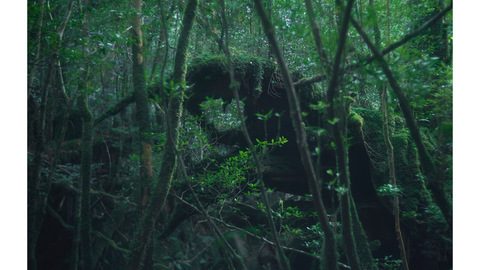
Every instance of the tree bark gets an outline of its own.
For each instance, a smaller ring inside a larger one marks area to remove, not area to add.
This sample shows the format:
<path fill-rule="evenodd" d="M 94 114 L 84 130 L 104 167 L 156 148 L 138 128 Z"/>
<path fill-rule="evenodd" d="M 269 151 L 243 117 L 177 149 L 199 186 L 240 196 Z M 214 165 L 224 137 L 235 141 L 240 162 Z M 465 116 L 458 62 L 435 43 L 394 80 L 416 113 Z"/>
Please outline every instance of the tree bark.
<path fill-rule="evenodd" d="M 310 190 L 314 198 L 314 204 L 317 211 L 322 228 L 325 234 L 325 242 L 323 250 L 323 256 L 326 267 L 328 270 L 337 269 L 337 252 L 335 238 L 333 231 L 330 227 L 326 210 L 322 200 L 321 190 L 320 188 L 321 184 L 316 174 L 308 147 L 305 125 L 302 119 L 299 102 L 290 73 L 286 64 L 282 53 L 276 40 L 274 28 L 269 19 L 260 0 L 255 0 L 254 3 L 262 24 L 263 29 L 266 35 L 272 51 L 280 67 L 280 69 L 287 92 L 290 115 L 296 136 L 297 144 L 301 156 L 301 160 L 307 175 L 307 178 Z"/>
<path fill-rule="evenodd" d="M 145 69 L 143 49 L 143 35 L 141 27 L 142 6 L 143 0 L 134 0 L 134 6 L 136 13 L 133 20 L 132 36 L 133 38 L 132 50 L 133 58 L 132 73 L 134 94 L 136 105 L 136 119 L 139 130 L 139 134 L 138 134 L 141 147 L 140 152 L 140 174 L 139 197 L 138 204 L 141 211 L 146 206 L 153 177 L 152 158 L 152 143 L 150 137 L 150 110 L 148 100 L 148 94 L 146 90 L 145 77 Z"/>
<path fill-rule="evenodd" d="M 186 86 L 185 78 L 186 76 L 186 56 L 189 38 L 195 16 L 197 4 L 197 0 L 189 0 L 183 18 L 183 22 L 178 41 L 174 67 L 173 80 L 175 86 L 178 87 L 178 92 L 174 92 L 169 98 L 169 104 L 167 114 L 167 141 L 165 147 L 161 169 L 156 185 L 153 189 L 151 199 L 141 218 L 132 242 L 131 255 L 128 265 L 128 269 L 133 270 L 141 270 L 144 259 L 146 247 L 149 242 L 154 229 L 154 225 L 160 213 L 164 208 L 174 175 L 177 161 L 174 150 L 178 142 L 179 128 L 180 122 L 182 115 L 184 94 Z"/>

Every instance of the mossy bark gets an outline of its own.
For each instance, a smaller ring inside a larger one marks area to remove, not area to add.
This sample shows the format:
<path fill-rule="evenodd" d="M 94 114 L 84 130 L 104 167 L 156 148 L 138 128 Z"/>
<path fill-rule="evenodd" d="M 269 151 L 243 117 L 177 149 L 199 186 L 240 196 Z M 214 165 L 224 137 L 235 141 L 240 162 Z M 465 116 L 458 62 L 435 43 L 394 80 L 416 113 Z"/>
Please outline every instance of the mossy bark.
<path fill-rule="evenodd" d="M 142 0 L 135 0 L 134 5 L 136 13 L 133 20 L 132 37 L 133 37 L 132 50 L 133 57 L 132 72 L 133 85 L 136 107 L 136 119 L 139 130 L 139 139 L 141 147 L 140 152 L 140 171 L 139 200 L 138 200 L 140 209 L 143 209 L 147 204 L 150 187 L 153 178 L 152 157 L 152 145 L 149 132 L 150 132 L 150 116 L 148 98 L 148 94 L 146 90 L 145 77 L 145 69 L 143 49 L 143 35 L 141 27 Z"/>
<path fill-rule="evenodd" d="M 338 269 L 337 262 L 337 252 L 334 231 L 330 228 L 329 221 L 325 207 L 323 203 L 320 186 L 321 185 L 315 171 L 308 147 L 305 125 L 302 119 L 299 100 L 289 71 L 279 46 L 276 39 L 274 27 L 270 21 L 260 0 L 255 0 L 254 4 L 261 21 L 263 29 L 267 37 L 271 50 L 277 61 L 286 87 L 289 106 L 290 115 L 296 136 L 297 144 L 301 156 L 301 160 L 307 175 L 308 184 L 314 199 L 314 204 L 317 211 L 322 228 L 325 234 L 325 242 L 323 252 L 323 257 L 327 270 Z"/>
<path fill-rule="evenodd" d="M 190 33 L 193 25 L 197 6 L 197 0 L 189 0 L 185 12 L 176 51 L 173 76 L 174 85 L 178 87 L 178 92 L 174 92 L 169 98 L 167 116 L 167 130 L 168 134 L 164 152 L 162 164 L 156 185 L 153 187 L 151 200 L 146 208 L 137 228 L 132 242 L 131 255 L 128 265 L 128 269 L 133 270 L 142 269 L 146 248 L 150 242 L 156 220 L 164 207 L 174 176 L 177 160 L 175 154 L 175 148 L 178 142 L 180 121 L 182 116 L 184 93 L 186 84 L 185 80 L 186 74 L 186 57 Z"/>
<path fill-rule="evenodd" d="M 132 39 L 133 37 L 132 48 L 133 59 L 132 68 L 132 75 L 134 92 L 136 107 L 136 119 L 139 130 L 138 134 L 140 145 L 139 153 L 140 159 L 140 177 L 138 185 L 138 208 L 140 216 L 147 204 L 149 199 L 153 178 L 153 173 L 152 144 L 150 132 L 151 131 L 150 110 L 148 99 L 148 93 L 146 89 L 145 74 L 145 67 L 143 34 L 141 25 L 142 7 L 143 0 L 134 0 L 135 14 L 133 18 Z M 150 243 L 147 247 L 145 265 L 145 269 L 153 269 L 153 245 Z"/>

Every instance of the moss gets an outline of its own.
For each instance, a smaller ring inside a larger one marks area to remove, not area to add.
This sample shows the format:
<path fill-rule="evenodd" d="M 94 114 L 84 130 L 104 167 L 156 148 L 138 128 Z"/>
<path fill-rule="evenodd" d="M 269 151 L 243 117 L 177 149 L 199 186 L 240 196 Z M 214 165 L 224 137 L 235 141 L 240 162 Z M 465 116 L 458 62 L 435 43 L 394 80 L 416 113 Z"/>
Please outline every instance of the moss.
<path fill-rule="evenodd" d="M 220 74 L 228 74 L 228 68 L 227 61 L 224 55 L 216 55 L 204 54 L 192 59 L 188 69 L 189 78 L 193 78 L 202 75 L 211 73 Z M 265 59 L 249 55 L 241 55 L 232 57 L 232 62 L 236 74 L 253 74 L 255 80 L 259 83 L 262 79 L 264 67 L 269 67 L 273 69 L 273 63 L 272 63 Z"/>
<path fill-rule="evenodd" d="M 363 128 L 364 124 L 364 119 L 360 114 L 353 112 L 349 114 L 349 124 L 356 127 L 361 128 Z"/>

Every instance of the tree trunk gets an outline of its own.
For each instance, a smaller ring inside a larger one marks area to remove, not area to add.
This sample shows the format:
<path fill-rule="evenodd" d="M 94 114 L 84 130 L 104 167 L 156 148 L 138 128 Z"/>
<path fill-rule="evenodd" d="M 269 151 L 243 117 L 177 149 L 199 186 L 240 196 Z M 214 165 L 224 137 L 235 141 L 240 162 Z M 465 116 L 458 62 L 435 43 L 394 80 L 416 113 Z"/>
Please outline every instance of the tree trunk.
<path fill-rule="evenodd" d="M 132 50 L 133 58 L 132 73 L 134 93 L 136 105 L 136 119 L 139 130 L 139 138 L 141 146 L 140 153 L 140 161 L 141 165 L 140 172 L 139 206 L 141 211 L 146 206 L 153 177 L 152 158 L 152 145 L 150 131 L 150 112 L 148 100 L 148 94 L 146 90 L 145 77 L 145 69 L 143 49 L 143 35 L 141 27 L 142 0 L 135 0 L 134 3 L 136 14 L 133 20 L 134 20 L 132 32 L 133 39 Z"/>
<path fill-rule="evenodd" d="M 78 223 L 79 221 L 80 259 L 80 266 L 82 270 L 89 270 L 93 269 L 92 265 L 91 242 L 91 210 L 90 195 L 91 173 L 92 152 L 93 134 L 94 134 L 93 117 L 88 105 L 88 96 L 87 92 L 89 88 L 90 64 L 85 61 L 81 79 L 77 89 L 80 94 L 79 109 L 82 114 L 82 125 L 81 154 L 80 179 L 81 193 L 79 202 L 76 206 L 80 205 L 80 209 L 76 210 L 80 212 Z M 84 0 L 84 4 L 82 25 L 84 38 L 88 39 L 89 35 L 88 31 L 89 9 L 89 0 Z M 83 45 L 83 55 L 87 60 L 88 48 L 88 44 Z"/>
<path fill-rule="evenodd" d="M 58 35 L 59 41 L 56 47 L 53 48 L 53 56 L 47 67 L 47 71 L 44 83 L 41 89 L 42 91 L 40 108 L 36 119 L 28 120 L 37 122 L 34 134 L 35 138 L 34 151 L 34 156 L 28 177 L 28 214 L 30 219 L 28 223 L 29 230 L 28 237 L 28 261 L 29 269 L 37 269 L 36 254 L 36 250 L 38 238 L 42 227 L 47 203 L 50 190 L 50 182 L 52 175 L 52 170 L 56 168 L 57 154 L 61 147 L 66 129 L 66 122 L 69 112 L 68 107 L 63 106 L 62 118 L 60 122 L 59 134 L 55 140 L 53 156 L 48 175 L 45 180 L 44 195 L 40 195 L 42 182 L 41 171 L 42 155 L 44 154 L 46 112 L 48 95 L 49 97 L 48 89 L 50 82 L 51 74 L 54 69 L 54 61 L 58 65 L 57 69 L 59 77 L 58 77 L 62 93 L 61 94 L 68 105 L 68 98 L 65 91 L 65 86 L 63 81 L 62 72 L 58 55 L 62 45 L 64 31 L 71 15 L 74 0 L 70 0 L 66 15 L 58 31 Z M 44 1 L 41 1 L 41 9 L 40 28 L 37 42 L 39 42 L 35 61 L 38 62 L 39 56 L 41 52 L 41 36 L 43 21 L 44 5 Z M 35 66 L 39 63 L 34 63 L 29 75 L 29 87 L 31 87 L 33 76 L 35 76 Z M 52 107 L 54 108 L 58 104 L 54 102 Z"/>
<path fill-rule="evenodd" d="M 353 0 L 349 0 L 345 8 L 341 24 L 338 45 L 332 70 L 332 75 L 327 92 L 327 97 L 328 105 L 327 112 L 330 121 L 333 121 L 333 133 L 337 163 L 337 167 L 339 175 L 339 181 L 345 191 L 339 195 L 340 199 L 342 223 L 342 232 L 345 251 L 349 264 L 353 270 L 360 270 L 360 262 L 357 251 L 355 239 L 353 235 L 352 219 L 351 214 L 352 209 L 351 204 L 354 202 L 350 200 L 350 181 L 348 165 L 348 157 L 345 144 L 344 132 L 343 131 L 346 118 L 343 104 L 343 100 L 339 95 L 337 89 L 338 89 L 340 73 L 340 64 L 343 52 L 345 47 L 349 23 L 348 23 L 353 5 Z"/>
<path fill-rule="evenodd" d="M 281 270 L 290 270 L 290 264 L 284 251 L 281 246 L 277 229 L 273 219 L 272 209 L 271 208 L 270 203 L 266 194 L 266 189 L 263 181 L 262 164 L 256 152 L 244 120 L 243 112 L 238 108 L 241 108 L 239 94 L 238 92 L 239 84 L 236 80 L 234 74 L 234 69 L 229 48 L 229 31 L 226 13 L 225 2 L 224 0 L 219 0 L 221 8 L 222 31 L 224 35 L 223 41 L 221 45 L 227 60 L 227 65 L 230 82 L 229 87 L 231 91 L 233 91 L 237 108 L 237 115 L 238 119 L 241 119 L 241 130 L 248 144 L 249 149 L 253 156 L 256 167 L 256 172 L 257 178 L 260 183 L 262 200 L 266 208 L 268 224 L 271 230 L 276 248 L 276 255 Z M 267 135 L 265 129 L 265 136 Z"/>
<path fill-rule="evenodd" d="M 197 4 L 197 0 L 189 0 L 183 18 L 183 23 L 178 41 L 174 67 L 173 80 L 175 86 L 178 87 L 178 92 L 173 91 L 169 99 L 167 115 L 167 140 L 164 151 L 162 164 L 158 180 L 152 192 L 152 198 L 141 218 L 132 242 L 131 255 L 128 266 L 129 270 L 141 270 L 145 255 L 146 247 L 150 241 L 154 228 L 155 222 L 165 205 L 168 193 L 174 176 L 176 165 L 175 148 L 178 141 L 179 128 L 183 107 L 183 101 L 186 84 L 185 80 L 186 74 L 186 55 L 188 46 L 189 36 L 193 25 Z"/>
<path fill-rule="evenodd" d="M 314 204 L 317 211 L 322 228 L 325 234 L 325 242 L 323 250 L 324 253 L 322 257 L 326 265 L 327 270 L 338 269 L 337 264 L 337 252 L 335 238 L 333 231 L 330 227 L 327 213 L 322 200 L 321 190 L 320 188 L 321 184 L 315 172 L 308 145 L 305 127 L 302 119 L 299 102 L 290 73 L 284 59 L 276 39 L 274 28 L 269 19 L 260 0 L 254 0 L 255 6 L 261 20 L 263 29 L 266 35 L 272 51 L 280 67 L 280 69 L 287 92 L 290 115 L 296 136 L 297 144 L 301 157 L 302 163 L 306 172 L 309 188 L 314 198 Z"/>
<path fill-rule="evenodd" d="M 435 166 L 431 157 L 426 149 L 425 145 L 422 140 L 420 132 L 409 103 L 403 91 L 396 80 L 388 64 L 382 56 L 381 52 L 378 50 L 358 23 L 352 18 L 351 22 L 369 48 L 375 56 L 377 61 L 385 74 L 393 91 L 397 98 L 411 136 L 416 146 L 419 157 L 422 172 L 426 175 L 428 187 L 432 193 L 434 200 L 439 207 L 449 226 L 451 229 L 452 222 L 451 205 L 447 198 L 443 188 L 442 178 Z"/>
<path fill-rule="evenodd" d="M 380 86 L 380 100 L 382 116 L 382 124 L 384 140 L 386 147 L 387 161 L 390 183 L 396 188 L 396 175 L 395 168 L 394 149 L 391 140 L 389 124 L 388 103 L 387 86 L 382 82 Z M 400 208 L 398 195 L 395 195 L 392 201 L 394 216 L 395 230 L 403 266 L 403 270 L 409 270 L 407 256 L 400 223 Z M 375 36 L 374 36 L 376 47 L 380 46 L 381 40 L 376 13 L 374 13 L 374 30 Z M 387 0 L 387 26 L 386 37 L 387 43 L 389 43 L 390 31 L 390 1 Z M 372 11 L 375 11 L 374 5 L 374 1 L 370 0 L 369 3 Z"/>
<path fill-rule="evenodd" d="M 381 106 L 383 122 L 383 127 L 384 141 L 386 146 L 387 158 L 388 169 L 389 173 L 390 183 L 395 187 L 397 186 L 397 182 L 396 178 L 395 167 L 394 150 L 393 145 L 390 139 L 389 121 L 388 108 L 388 102 L 387 91 L 386 87 L 382 87 L 380 95 L 381 102 Z M 395 231 L 397 239 L 404 270 L 409 270 L 408 260 L 401 228 L 400 218 L 400 214 L 399 195 L 396 194 L 393 199 L 393 205 L 395 224 Z"/>
<path fill-rule="evenodd" d="M 81 185 L 81 209 L 80 228 L 82 268 L 84 270 L 89 270 L 93 269 L 92 265 L 91 242 L 91 220 L 90 193 L 91 171 L 92 153 L 93 131 L 93 117 L 88 107 L 87 97 L 84 93 L 81 102 L 81 108 L 83 116 L 83 126 L 81 152 L 81 167 L 80 171 Z"/>

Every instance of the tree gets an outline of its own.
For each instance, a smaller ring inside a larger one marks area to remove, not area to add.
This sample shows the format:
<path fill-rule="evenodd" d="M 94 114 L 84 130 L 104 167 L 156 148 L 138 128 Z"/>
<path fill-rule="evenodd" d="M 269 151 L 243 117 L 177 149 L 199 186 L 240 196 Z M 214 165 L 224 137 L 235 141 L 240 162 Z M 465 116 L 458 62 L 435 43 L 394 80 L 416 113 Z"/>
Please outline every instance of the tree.
<path fill-rule="evenodd" d="M 269 41 L 273 53 L 280 66 L 281 73 L 287 86 L 287 90 L 290 113 L 297 140 L 297 144 L 301 155 L 302 163 L 307 174 L 309 187 L 314 197 L 314 203 L 317 210 L 321 225 L 325 235 L 325 246 L 323 256 L 327 269 L 337 269 L 337 252 L 335 240 L 333 232 L 329 226 L 328 217 L 322 199 L 320 187 L 320 183 L 315 172 L 308 148 L 306 134 L 301 115 L 299 102 L 296 93 L 288 68 L 284 60 L 278 44 L 276 40 L 274 28 L 269 20 L 262 4 L 259 0 L 255 0 L 255 6 L 261 20 L 264 31 Z"/>
<path fill-rule="evenodd" d="M 245 1 L 150 1 L 132 0 L 104 1 L 37 1 L 29 1 L 28 42 L 28 109 L 29 123 L 28 152 L 29 267 L 33 269 L 318 269 L 451 269 L 451 262 L 452 110 L 451 5 L 444 1 Z"/>
<path fill-rule="evenodd" d="M 183 19 L 182 27 L 178 41 L 173 76 L 173 84 L 177 87 L 178 92 L 172 92 L 169 98 L 167 113 L 167 131 L 168 135 L 163 156 L 163 161 L 157 183 L 152 192 L 151 200 L 140 220 L 135 238 L 132 242 L 132 252 L 129 264 L 129 269 L 141 269 L 145 253 L 145 249 L 151 239 L 152 232 L 156 221 L 165 204 L 173 179 L 177 162 L 174 152 L 178 139 L 180 121 L 182 114 L 182 106 L 186 84 L 185 79 L 186 67 L 186 55 L 189 38 L 195 16 L 197 4 L 197 0 L 190 0 L 187 5 Z"/>

